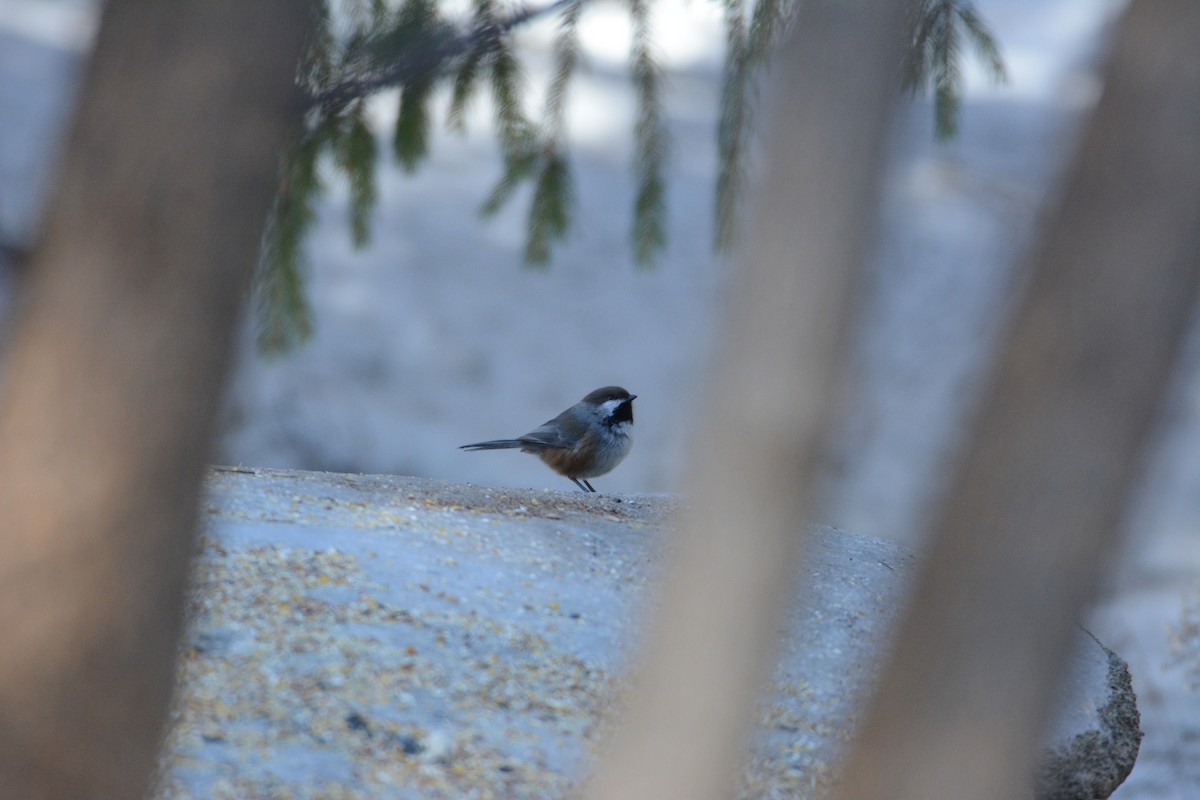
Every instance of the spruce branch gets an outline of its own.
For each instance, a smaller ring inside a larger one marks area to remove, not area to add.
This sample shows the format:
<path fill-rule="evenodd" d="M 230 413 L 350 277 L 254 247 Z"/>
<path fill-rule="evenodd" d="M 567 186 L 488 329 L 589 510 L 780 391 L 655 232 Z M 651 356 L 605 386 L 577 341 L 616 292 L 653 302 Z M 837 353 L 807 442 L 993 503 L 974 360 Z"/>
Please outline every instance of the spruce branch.
<path fill-rule="evenodd" d="M 465 130 L 465 107 L 478 87 L 481 69 L 486 53 L 482 50 L 476 50 L 466 54 L 463 58 L 455 75 L 450 105 L 447 114 L 447 124 L 449 128 L 461 132 Z"/>
<path fill-rule="evenodd" d="M 314 197 L 322 191 L 317 167 L 323 153 L 330 153 L 334 167 L 349 177 L 350 225 L 356 247 L 368 241 L 370 213 L 377 199 L 377 142 L 366 121 L 365 101 L 386 88 L 401 90 L 391 147 L 401 168 L 411 173 L 428 155 L 431 124 L 430 100 L 437 86 L 451 84 L 447 126 L 462 131 L 467 103 L 486 85 L 494 104 L 493 126 L 503 162 L 502 174 L 479 210 L 484 217 L 498 212 L 527 181 L 533 189 L 527 214 L 526 260 L 532 264 L 546 264 L 554 244 L 566 236 L 574 206 L 574 188 L 565 139 L 567 97 L 580 60 L 578 29 L 587 0 L 559 0 L 501 11 L 500 0 L 471 0 L 471 17 L 465 24 L 445 19 L 434 0 L 317 0 L 316 22 L 296 79 L 309 96 L 305 131 L 289 156 L 278 198 L 264 238 L 257 299 L 265 311 L 261 339 L 267 349 L 280 349 L 309 335 L 308 310 L 303 291 L 302 235 L 312 222 Z M 717 0 L 724 8 L 726 48 L 717 137 L 718 161 L 714 214 L 714 248 L 726 252 L 733 246 L 747 163 L 760 72 L 768 67 L 768 54 L 791 22 L 798 0 Z M 910 45 L 902 65 L 901 83 L 908 92 L 932 91 L 937 139 L 954 135 L 961 110 L 963 50 L 970 49 L 997 83 L 1008 79 L 998 44 L 970 0 L 909 0 Z M 662 72 L 654 57 L 648 0 L 627 0 L 634 33 L 628 62 L 637 102 L 633 167 L 637 182 L 630 236 L 635 263 L 651 265 L 665 248 L 666 184 L 663 176 L 670 142 L 662 108 Z M 508 33 L 519 26 L 553 12 L 562 15 L 553 50 L 553 69 L 541 118 L 535 122 L 526 112 L 527 81 Z M 334 21 L 331 2 L 340 2 L 342 13 Z"/>
<path fill-rule="evenodd" d="M 297 79 L 298 84 L 311 93 L 332 79 L 333 67 L 332 61 L 335 43 L 329 6 L 323 2 L 315 2 L 313 6 L 313 23 L 302 54 Z"/>
<path fill-rule="evenodd" d="M 449 126 L 460 131 L 464 130 L 464 116 L 466 104 L 478 87 L 481 70 L 490 51 L 489 47 L 481 46 L 465 51 L 455 75 L 451 101 L 447 117 Z M 495 13 L 494 0 L 472 0 L 472 30 L 479 31 L 491 29 L 495 27 Z"/>
<path fill-rule="evenodd" d="M 631 235 L 635 263 L 642 267 L 652 266 L 666 246 L 666 209 L 664 171 L 669 139 L 663 113 L 661 94 L 662 71 L 653 55 L 649 7 L 646 0 L 630 0 L 629 5 L 633 28 L 631 55 L 631 71 L 638 102 L 638 116 L 635 126 L 635 171 L 638 187 L 634 205 Z"/>
<path fill-rule="evenodd" d="M 551 244 L 564 238 L 569 227 L 568 210 L 574 203 L 573 181 L 568 162 L 559 153 L 549 152 L 541 160 L 528 215 L 525 260 L 533 266 L 545 266 L 549 261 Z"/>
<path fill-rule="evenodd" d="M 721 252 L 730 253 L 735 242 L 738 219 L 737 215 L 745 179 L 745 163 L 744 142 L 747 124 L 746 89 L 749 78 L 747 60 L 747 37 L 744 6 L 742 0 L 723 0 L 725 14 L 726 46 L 724 72 L 717 132 L 718 170 L 715 201 L 714 248 Z"/>
<path fill-rule="evenodd" d="M 336 121 L 330 121 L 316 129 L 297 143 L 285 158 L 281 185 L 265 229 L 261 253 L 254 280 L 255 302 L 259 322 L 258 341 L 260 352 L 278 353 L 307 340 L 311 334 L 311 313 L 303 287 L 305 266 L 303 238 L 313 220 L 315 198 L 324 189 L 319 173 L 319 159 L 324 150 L 339 139 Z"/>
<path fill-rule="evenodd" d="M 940 141 L 953 137 L 957 132 L 959 110 L 961 105 L 962 77 L 959 66 L 961 52 L 958 29 L 954 23 L 954 2 L 945 2 L 937 11 L 937 20 L 934 27 L 935 34 L 932 40 L 932 57 L 935 106 L 935 135 Z"/>
<path fill-rule="evenodd" d="M 349 214 L 353 245 L 357 248 L 362 248 L 368 243 L 370 230 L 369 223 L 370 214 L 377 201 L 377 189 L 375 176 L 378 154 L 376 138 L 365 120 L 364 104 L 360 102 L 354 106 L 353 112 L 346 115 L 336 148 L 337 164 L 348 177 L 350 190 Z"/>
<path fill-rule="evenodd" d="M 993 83 L 1006 83 L 1008 79 L 1007 69 L 997 43 L 990 29 L 970 3 L 960 3 L 958 10 L 958 15 L 978 56 L 988 68 Z"/>
<path fill-rule="evenodd" d="M 416 79 L 405 84 L 401 91 L 396 123 L 393 138 L 393 153 L 404 172 L 412 174 L 428 153 L 431 124 L 429 106 L 433 83 L 427 79 Z"/>
<path fill-rule="evenodd" d="M 578 24 L 582 7 L 580 0 L 569 0 L 563 10 L 553 48 L 553 70 L 550 84 L 548 88 L 544 115 L 547 139 L 557 145 L 562 140 L 565 124 L 565 110 L 568 87 L 577 67 L 579 56 Z"/>
<path fill-rule="evenodd" d="M 776 43 L 787 31 L 797 0 L 758 0 L 751 13 L 748 28 L 746 22 L 746 11 L 741 0 L 725 0 L 726 32 L 726 66 L 721 98 L 721 111 L 718 126 L 718 170 L 714 217 L 714 249 L 728 254 L 734 246 L 738 229 L 738 214 L 746 178 L 748 141 L 754 125 L 754 113 L 758 100 L 758 72 L 766 68 Z"/>
<path fill-rule="evenodd" d="M 902 69 L 902 87 L 912 94 L 930 87 L 934 97 L 935 136 L 939 140 L 950 138 L 957 132 L 963 86 L 962 69 L 962 39 L 964 34 L 994 82 L 1001 83 L 1008 81 L 1007 71 L 999 47 L 990 31 L 969 0 L 915 0 L 910 13 L 911 40 Z"/>
<path fill-rule="evenodd" d="M 506 154 L 503 175 L 480 208 L 479 213 L 485 217 L 494 216 L 511 198 L 515 191 L 523 181 L 529 179 L 533 174 L 538 165 L 538 153 L 531 149 L 524 151 L 514 151 Z"/>
<path fill-rule="evenodd" d="M 796 0 L 759 0 L 753 11 L 745 46 L 747 67 L 752 70 L 764 66 L 775 45 L 787 31 Z M 751 89 L 756 88 L 756 84 L 751 83 Z"/>
<path fill-rule="evenodd" d="M 515 55 L 507 42 L 498 41 L 490 59 L 491 83 L 492 95 L 495 108 L 495 120 L 499 141 L 506 159 L 510 153 L 519 153 L 525 151 L 534 137 L 533 126 L 524 113 L 523 101 L 525 86 L 525 76 Z"/>
<path fill-rule="evenodd" d="M 546 5 L 520 8 L 505 16 L 474 27 L 466 32 L 460 32 L 454 26 L 438 19 L 428 32 L 430 39 L 414 38 L 402 43 L 393 38 L 390 43 L 406 45 L 391 48 L 392 60 L 371 74 L 364 76 L 352 75 L 314 93 L 310 99 L 310 105 L 321 110 L 324 115 L 332 114 L 351 101 L 363 98 L 383 90 L 404 85 L 420 76 L 441 74 L 450 62 L 472 52 L 489 50 L 507 33 L 514 28 L 557 10 L 561 7 L 580 0 L 556 0 Z"/>

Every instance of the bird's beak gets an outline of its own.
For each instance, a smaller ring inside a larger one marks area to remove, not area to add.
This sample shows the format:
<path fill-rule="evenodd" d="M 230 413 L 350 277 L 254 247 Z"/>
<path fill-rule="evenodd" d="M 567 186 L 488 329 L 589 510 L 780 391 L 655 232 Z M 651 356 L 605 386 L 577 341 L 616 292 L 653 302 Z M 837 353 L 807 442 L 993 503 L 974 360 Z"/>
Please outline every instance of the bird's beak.
<path fill-rule="evenodd" d="M 637 398 L 637 395 L 631 395 L 626 399 L 629 401 L 631 401 Z"/>

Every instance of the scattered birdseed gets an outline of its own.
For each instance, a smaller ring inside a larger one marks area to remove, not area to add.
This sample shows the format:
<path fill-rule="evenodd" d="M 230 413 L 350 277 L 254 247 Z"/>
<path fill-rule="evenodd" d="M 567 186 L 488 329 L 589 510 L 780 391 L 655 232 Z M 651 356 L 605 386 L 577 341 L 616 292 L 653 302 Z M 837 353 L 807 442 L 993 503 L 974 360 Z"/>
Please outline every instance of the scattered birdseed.
<path fill-rule="evenodd" d="M 160 800 L 291 798 L 306 800 L 549 798 L 569 795 L 612 734 L 635 624 L 662 554 L 662 531 L 679 506 L 672 498 L 516 491 L 395 478 L 257 470 L 215 472 L 210 476 L 205 521 L 193 567 L 176 694 L 154 797 Z M 778 689 L 763 706 L 760 734 L 746 768 L 741 797 L 807 797 L 829 783 L 829 743 L 840 741 L 842 731 L 813 708 L 823 702 L 792 674 L 780 674 Z"/>

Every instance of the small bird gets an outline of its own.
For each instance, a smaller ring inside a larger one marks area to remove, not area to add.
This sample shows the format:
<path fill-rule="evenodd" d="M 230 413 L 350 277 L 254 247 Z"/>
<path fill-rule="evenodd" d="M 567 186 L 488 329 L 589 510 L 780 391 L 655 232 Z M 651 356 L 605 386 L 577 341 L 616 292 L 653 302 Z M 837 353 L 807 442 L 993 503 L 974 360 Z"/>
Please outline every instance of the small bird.
<path fill-rule="evenodd" d="M 632 402 L 637 396 L 618 386 L 606 386 L 590 392 L 578 403 L 532 431 L 518 438 L 487 441 L 460 446 L 466 451 L 519 448 L 522 452 L 536 454 L 554 471 L 570 479 L 584 492 L 596 492 L 587 479 L 608 473 L 622 461 L 631 447 L 630 429 L 633 423 Z"/>

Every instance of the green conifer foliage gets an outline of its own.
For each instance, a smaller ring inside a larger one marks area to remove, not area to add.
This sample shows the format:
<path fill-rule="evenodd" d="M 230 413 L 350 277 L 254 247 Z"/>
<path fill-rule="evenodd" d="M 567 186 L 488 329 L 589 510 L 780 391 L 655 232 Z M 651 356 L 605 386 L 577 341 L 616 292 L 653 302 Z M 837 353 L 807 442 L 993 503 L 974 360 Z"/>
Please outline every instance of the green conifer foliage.
<path fill-rule="evenodd" d="M 516 7 L 493 0 L 472 0 L 468 20 L 451 19 L 435 0 L 314 0 L 317 21 L 297 77 L 310 99 L 304 135 L 284 158 L 278 197 L 266 230 L 255 288 L 260 324 L 259 344 L 267 351 L 283 350 L 307 339 L 313 326 L 305 292 L 304 235 L 313 222 L 315 200 L 325 188 L 322 173 L 339 173 L 348 181 L 350 233 L 356 248 L 369 243 L 372 212 L 377 201 L 378 135 L 367 118 L 367 100 L 383 91 L 400 91 L 390 138 L 393 160 L 404 172 L 415 172 L 429 155 L 433 122 L 431 102 L 439 86 L 449 88 L 448 128 L 464 130 L 466 108 L 479 91 L 490 90 L 494 114 L 492 126 L 502 156 L 502 174 L 480 207 L 481 215 L 493 215 L 514 199 L 521 185 L 531 186 L 526 222 L 525 261 L 543 268 L 550 264 L 555 245 L 569 234 L 575 212 L 575 195 L 565 120 L 570 86 L 580 61 L 578 30 L 585 22 L 590 0 L 550 0 L 548 5 Z M 718 161 L 714 208 L 714 247 L 728 251 L 736 236 L 759 80 L 772 47 L 785 30 L 797 0 L 713 0 L 724 7 L 726 50 L 716 141 Z M 651 22 L 652 0 L 624 0 L 633 31 L 629 68 L 637 105 L 634 135 L 631 253 L 638 266 L 651 267 L 666 248 L 666 175 L 670 146 L 663 108 L 662 71 L 655 58 Z M 937 138 L 954 135 L 961 106 L 963 42 L 968 42 L 996 81 L 1007 79 L 999 47 L 969 0 L 910 0 L 911 45 L 899 76 L 908 92 L 932 91 Z M 535 120 L 526 112 L 527 80 L 511 39 L 511 31 L 539 16 L 557 16 L 552 72 L 544 108 Z"/>
<path fill-rule="evenodd" d="M 638 114 L 635 126 L 635 175 L 638 185 L 634 203 L 631 239 L 635 264 L 644 267 L 650 267 L 666 247 L 666 212 L 664 171 L 669 143 L 661 99 L 661 70 L 653 55 L 649 8 L 646 0 L 629 0 L 629 11 L 633 24 L 633 36 L 631 58 L 631 72 L 638 103 Z"/>
<path fill-rule="evenodd" d="M 997 42 L 969 0 L 915 0 L 909 17 L 912 28 L 911 41 L 902 73 L 903 87 L 913 94 L 932 88 L 934 97 L 935 135 L 941 141 L 956 135 L 963 89 L 962 66 L 962 41 L 967 39 L 995 82 L 1007 82 L 1007 72 Z"/>

